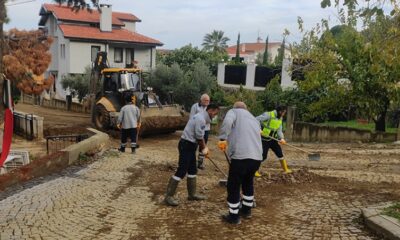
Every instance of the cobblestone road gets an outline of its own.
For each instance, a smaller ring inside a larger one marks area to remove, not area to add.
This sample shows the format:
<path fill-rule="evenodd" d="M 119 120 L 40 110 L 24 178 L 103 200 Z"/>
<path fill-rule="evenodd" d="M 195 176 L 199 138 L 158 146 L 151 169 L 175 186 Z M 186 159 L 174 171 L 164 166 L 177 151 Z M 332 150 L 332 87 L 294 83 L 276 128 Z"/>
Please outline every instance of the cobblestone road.
<path fill-rule="evenodd" d="M 397 169 L 400 160 L 397 148 L 381 149 L 366 153 L 359 149 L 347 152 L 341 150 L 342 145 L 329 146 L 321 150 L 322 158 L 321 162 L 308 162 L 304 157 L 287 149 L 287 158 L 294 168 L 306 167 L 316 174 L 311 183 L 297 183 L 291 184 L 269 183 L 266 178 L 256 180 L 256 193 L 257 205 L 251 220 L 244 220 L 240 226 L 229 226 L 221 222 L 220 215 L 226 212 L 225 190 L 216 184 L 221 177 L 209 164 L 206 170 L 199 173 L 199 189 L 210 198 L 203 202 L 188 202 L 184 181 L 179 188 L 178 196 L 182 204 L 175 209 L 160 204 L 167 180 L 174 171 L 177 154 L 176 147 L 178 134 L 156 140 L 148 139 L 141 142 L 142 146 L 134 156 L 128 153 L 119 154 L 114 151 L 109 151 L 97 161 L 83 168 L 70 170 L 28 183 L 24 189 L 15 188 L 0 194 L 0 239 L 191 239 L 362 239 L 380 239 L 378 237 L 365 230 L 359 220 L 360 208 L 382 202 L 400 200 L 400 193 L 397 185 L 400 173 Z M 263 164 L 262 171 L 273 173 L 279 171 L 277 163 L 272 161 Z M 226 169 L 225 161 L 214 148 L 214 157 L 222 168 Z M 315 149 L 316 145 L 306 145 L 308 149 Z"/>

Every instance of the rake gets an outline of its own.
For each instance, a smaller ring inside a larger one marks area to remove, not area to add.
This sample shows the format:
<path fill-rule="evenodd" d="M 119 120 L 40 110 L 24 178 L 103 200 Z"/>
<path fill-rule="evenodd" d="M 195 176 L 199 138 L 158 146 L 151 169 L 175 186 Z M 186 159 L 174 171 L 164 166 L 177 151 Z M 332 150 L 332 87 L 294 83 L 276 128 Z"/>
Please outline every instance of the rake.
<path fill-rule="evenodd" d="M 318 153 L 314 153 L 303 149 L 287 143 L 285 145 L 289 146 L 300 151 L 304 152 L 308 154 L 308 159 L 311 161 L 319 161 L 320 159 L 320 154 Z M 280 141 L 277 139 L 269 136 L 269 138 L 274 140 L 276 141 Z M 263 139 L 262 139 L 264 141 L 268 141 Z"/>

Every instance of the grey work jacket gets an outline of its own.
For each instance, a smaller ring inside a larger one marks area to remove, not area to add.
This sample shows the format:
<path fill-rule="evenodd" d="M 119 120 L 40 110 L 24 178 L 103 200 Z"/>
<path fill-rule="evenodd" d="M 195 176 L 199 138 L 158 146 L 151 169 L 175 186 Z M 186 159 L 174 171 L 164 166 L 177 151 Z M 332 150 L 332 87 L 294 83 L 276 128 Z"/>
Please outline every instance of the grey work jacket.
<path fill-rule="evenodd" d="M 196 114 L 202 111 L 206 111 L 207 106 L 202 106 L 200 103 L 196 103 L 192 105 L 190 113 L 190 118 L 194 116 Z M 206 126 L 205 131 L 209 131 L 210 129 L 210 123 L 206 124 Z"/>
<path fill-rule="evenodd" d="M 138 107 L 136 105 L 129 103 L 121 108 L 118 118 L 117 123 L 122 125 L 122 128 L 125 129 L 133 128 L 137 128 L 137 122 L 139 121 L 140 117 L 140 111 Z"/>
<path fill-rule="evenodd" d="M 228 141 L 228 156 L 232 159 L 245 159 L 262 160 L 262 147 L 259 122 L 256 119 L 250 112 L 244 109 L 230 109 L 227 113 L 223 122 L 220 130 L 220 134 L 219 138 Z"/>
<path fill-rule="evenodd" d="M 197 140 L 200 140 L 204 138 L 204 133 L 206 128 L 206 124 L 210 123 L 212 121 L 211 120 L 208 113 L 209 112 L 203 111 L 196 114 L 192 117 L 190 119 L 186 125 L 182 134 L 181 138 L 194 143 L 197 143 Z"/>

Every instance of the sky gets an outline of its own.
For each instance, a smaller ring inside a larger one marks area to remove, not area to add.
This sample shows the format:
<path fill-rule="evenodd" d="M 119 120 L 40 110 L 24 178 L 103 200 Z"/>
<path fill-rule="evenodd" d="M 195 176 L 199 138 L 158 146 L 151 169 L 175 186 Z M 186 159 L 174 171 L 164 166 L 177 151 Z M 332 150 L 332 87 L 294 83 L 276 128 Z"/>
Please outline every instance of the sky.
<path fill-rule="evenodd" d="M 241 36 L 241 42 L 256 42 L 258 35 L 264 40 L 269 35 L 269 42 L 282 41 L 282 34 L 285 28 L 289 30 L 290 34 L 287 40 L 290 43 L 302 39 L 298 29 L 297 19 L 299 15 L 304 21 L 305 30 L 311 28 L 323 18 L 328 18 L 337 23 L 335 9 L 321 9 L 319 0 L 190 0 L 100 0 L 100 3 L 111 4 L 113 11 L 128 12 L 133 14 L 140 18 L 142 22 L 137 23 L 137 32 L 156 39 L 164 43 L 163 49 L 174 49 L 190 44 L 201 47 L 204 36 L 214 30 L 222 30 L 230 40 L 227 45 L 235 45 L 239 31 Z M 6 30 L 13 28 L 24 29 L 38 29 L 39 11 L 42 3 L 53 3 L 48 0 L 8 0 L 7 10 L 10 21 L 5 27 Z"/>

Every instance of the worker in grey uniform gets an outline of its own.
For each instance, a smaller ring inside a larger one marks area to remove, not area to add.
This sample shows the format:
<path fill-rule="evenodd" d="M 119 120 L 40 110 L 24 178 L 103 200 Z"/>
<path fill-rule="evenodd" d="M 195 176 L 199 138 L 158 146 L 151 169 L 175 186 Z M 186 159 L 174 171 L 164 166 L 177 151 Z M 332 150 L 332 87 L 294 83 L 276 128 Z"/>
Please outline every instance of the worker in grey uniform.
<path fill-rule="evenodd" d="M 185 127 L 178 145 L 179 155 L 178 169 L 174 175 L 170 179 L 167 188 L 166 195 L 164 201 L 168 206 L 176 206 L 180 203 L 174 198 L 179 182 L 187 175 L 187 180 L 188 200 L 204 200 L 206 197 L 197 193 L 196 190 L 196 178 L 197 174 L 196 157 L 196 151 L 198 146 L 203 155 L 207 156 L 209 151 L 204 139 L 204 135 L 206 124 L 210 123 L 212 118 L 217 115 L 219 111 L 219 107 L 213 103 L 207 106 L 206 111 L 202 111 L 194 115 L 188 122 Z"/>
<path fill-rule="evenodd" d="M 199 102 L 192 105 L 190 113 L 190 118 L 194 116 L 196 114 L 202 111 L 205 111 L 207 107 L 210 103 L 210 98 L 208 94 L 203 94 L 201 97 Z M 204 156 L 201 152 L 200 150 L 199 150 L 197 166 L 200 169 L 204 169 Z M 209 123 L 206 125 L 204 138 L 206 145 L 208 141 L 208 139 L 210 128 L 210 123 Z"/>
<path fill-rule="evenodd" d="M 126 104 L 121 109 L 117 121 L 117 126 L 121 131 L 121 144 L 119 150 L 121 152 L 125 152 L 125 148 L 127 144 L 127 138 L 129 137 L 131 141 L 131 149 L 132 153 L 135 153 L 137 138 L 136 140 L 137 134 L 137 130 L 139 126 L 140 129 L 140 111 L 136 104 L 135 98 L 128 94 L 125 98 Z"/>
<path fill-rule="evenodd" d="M 231 160 L 230 162 L 227 186 L 229 214 L 223 215 L 223 219 L 227 222 L 233 224 L 240 224 L 240 215 L 244 218 L 251 218 L 251 208 L 253 207 L 254 195 L 254 189 L 253 182 L 255 173 L 259 167 L 262 159 L 262 149 L 259 123 L 256 119 L 247 109 L 245 103 L 241 102 L 236 102 L 231 110 L 228 111 L 223 121 L 220 131 L 218 146 L 220 150 L 225 151 L 228 149 L 228 155 Z M 242 198 L 241 200 L 240 189 L 242 189 Z M 241 204 L 242 208 L 238 211 Z"/>

